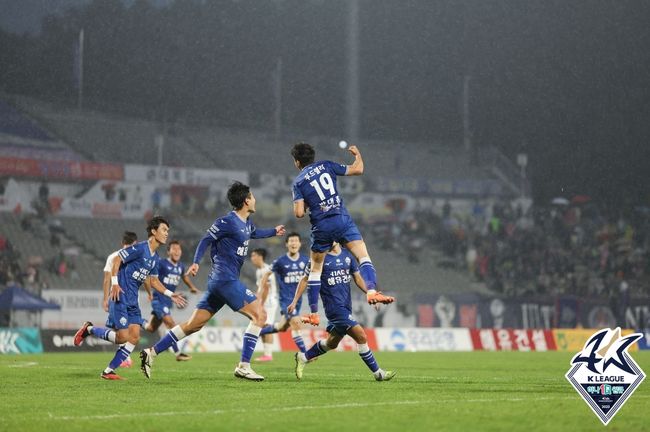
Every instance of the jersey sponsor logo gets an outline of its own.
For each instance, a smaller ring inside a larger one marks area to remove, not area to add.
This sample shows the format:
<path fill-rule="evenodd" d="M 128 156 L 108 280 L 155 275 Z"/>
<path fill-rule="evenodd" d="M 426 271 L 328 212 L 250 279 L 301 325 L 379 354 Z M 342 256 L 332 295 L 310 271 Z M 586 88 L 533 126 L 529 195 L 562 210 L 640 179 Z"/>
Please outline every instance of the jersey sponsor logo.
<path fill-rule="evenodd" d="M 163 284 L 167 285 L 178 286 L 180 282 L 180 275 L 176 274 L 169 274 L 163 278 Z"/>
<path fill-rule="evenodd" d="M 628 352 L 629 348 L 644 335 L 636 333 L 622 337 L 620 327 L 613 330 L 608 328 L 600 330 L 593 334 L 579 353 L 575 355 L 571 362 L 571 367 L 565 376 L 605 426 L 614 416 L 645 378 L 644 373 Z"/>

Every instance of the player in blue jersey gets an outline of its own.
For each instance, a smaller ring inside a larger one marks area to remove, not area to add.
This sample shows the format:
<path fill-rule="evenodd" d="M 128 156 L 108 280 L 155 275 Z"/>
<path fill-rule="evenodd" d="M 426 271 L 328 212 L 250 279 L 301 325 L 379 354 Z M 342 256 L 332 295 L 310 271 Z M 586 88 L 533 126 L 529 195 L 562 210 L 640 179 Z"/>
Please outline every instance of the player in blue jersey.
<path fill-rule="evenodd" d="M 141 369 L 147 378 L 151 378 L 151 368 L 155 356 L 164 351 L 183 338 L 200 330 L 224 305 L 228 305 L 232 310 L 240 312 L 251 320 L 244 334 L 241 359 L 234 372 L 235 377 L 256 381 L 262 381 L 264 377 L 254 372 L 249 363 L 254 351 L 260 332 L 266 321 L 266 313 L 262 303 L 239 279 L 241 267 L 248 253 L 250 239 L 266 238 L 285 235 L 285 227 L 281 225 L 267 229 L 257 229 L 249 218 L 251 214 L 255 213 L 256 201 L 248 186 L 236 181 L 228 190 L 227 196 L 234 210 L 227 215 L 216 219 L 198 245 L 188 273 L 195 276 L 199 269 L 199 263 L 207 248 L 210 247 L 212 269 L 208 279 L 207 290 L 188 321 L 174 327 L 157 343 L 152 347 L 141 351 Z"/>
<path fill-rule="evenodd" d="M 349 252 L 341 248 L 338 243 L 334 243 L 330 252 L 326 254 L 324 261 L 324 270 L 321 277 L 322 284 L 320 294 L 328 321 L 327 331 L 329 335 L 326 340 L 320 340 L 305 353 L 295 353 L 295 371 L 297 379 L 302 379 L 304 367 L 307 363 L 331 350 L 336 348 L 346 333 L 358 344 L 358 351 L 361 358 L 371 371 L 377 381 L 388 381 L 396 375 L 394 371 L 385 371 L 379 367 L 367 343 L 367 338 L 363 327 L 353 319 L 350 288 L 350 283 L 353 278 L 355 283 L 363 292 L 367 292 L 364 280 L 361 276 L 356 262 Z M 288 307 L 290 311 L 294 310 L 308 283 L 308 277 L 304 277 L 300 282 L 293 301 Z M 319 317 L 317 313 L 305 317 L 305 321 L 315 325 L 319 325 Z M 318 303 L 318 297 L 308 296 L 311 309 L 317 311 Z"/>
<path fill-rule="evenodd" d="M 315 161 L 315 149 L 307 143 L 299 143 L 293 146 L 291 153 L 294 159 L 294 164 L 300 171 L 293 184 L 294 215 L 298 218 L 304 217 L 308 209 L 310 218 L 312 243 L 310 256 L 311 266 L 308 282 L 309 290 L 318 299 L 318 291 L 321 285 L 321 277 L 325 255 L 331 248 L 334 242 L 338 242 L 350 251 L 358 261 L 360 273 L 367 287 L 367 300 L 369 304 L 389 303 L 395 300 L 377 291 L 376 272 L 368 253 L 365 243 L 359 231 L 344 205 L 337 188 L 337 176 L 355 176 L 363 174 L 364 164 L 357 146 L 350 146 L 349 151 L 355 158 L 354 162 L 349 166 L 328 161 Z"/>
<path fill-rule="evenodd" d="M 182 250 L 180 242 L 176 240 L 172 240 L 167 246 L 168 257 L 159 261 L 158 268 L 158 278 L 165 288 L 175 293 L 181 280 L 187 285 L 191 293 L 195 294 L 199 292 L 185 272 L 185 266 L 180 260 L 182 254 Z M 171 329 L 177 325 L 171 315 L 172 299 L 154 290 L 151 301 L 152 309 L 152 317 L 145 329 L 152 333 L 157 331 L 160 325 L 164 323 L 167 329 Z M 187 361 L 192 357 L 184 353 L 178 348 L 177 344 L 172 344 L 172 350 L 174 351 L 177 361 Z"/>
<path fill-rule="evenodd" d="M 292 330 L 292 337 L 300 352 L 306 352 L 306 348 L 301 333 L 302 323 L 299 313 L 302 302 L 302 298 L 298 300 L 297 305 L 290 314 L 286 309 L 293 300 L 298 283 L 303 277 L 308 260 L 308 258 L 300 253 L 301 243 L 301 238 L 299 234 L 295 232 L 290 232 L 285 239 L 285 244 L 287 248 L 287 254 L 283 255 L 275 260 L 272 265 L 270 270 L 262 276 L 262 298 L 266 299 L 266 293 L 268 290 L 268 276 L 275 275 L 279 288 L 280 312 L 283 318 L 281 322 L 270 325 L 266 325 L 259 334 L 263 335 L 286 331 L 290 326 Z"/>
<path fill-rule="evenodd" d="M 138 290 L 145 280 L 157 291 L 163 293 L 180 306 L 187 304 L 181 296 L 166 289 L 159 281 L 157 277 L 157 266 L 159 257 L 156 251 L 160 245 L 165 244 L 168 238 L 169 224 L 163 217 L 153 217 L 147 225 L 148 240 L 136 244 L 121 250 L 113 260 L 111 272 L 111 291 L 109 297 L 109 322 L 113 324 L 113 329 L 104 327 L 93 326 L 92 322 L 85 322 L 75 335 L 74 344 L 78 346 L 82 344 L 84 339 L 90 335 L 118 344 L 123 344 L 118 350 L 106 369 L 102 372 L 101 377 L 110 380 L 116 380 L 123 379 L 114 372 L 131 353 L 139 341 L 142 318 L 138 300 Z"/>

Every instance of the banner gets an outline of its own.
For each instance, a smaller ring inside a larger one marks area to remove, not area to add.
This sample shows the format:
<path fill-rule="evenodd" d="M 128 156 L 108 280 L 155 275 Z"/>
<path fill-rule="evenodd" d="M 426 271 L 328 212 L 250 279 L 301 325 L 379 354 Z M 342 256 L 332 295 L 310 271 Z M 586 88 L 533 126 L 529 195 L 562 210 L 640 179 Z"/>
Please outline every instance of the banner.
<path fill-rule="evenodd" d="M 185 338 L 178 342 L 178 346 L 183 352 L 190 353 L 215 352 L 237 352 L 241 351 L 242 345 L 242 340 L 246 327 L 205 327 L 199 331 Z M 280 348 L 277 337 L 274 337 L 273 351 L 279 351 Z M 262 350 L 263 344 L 260 337 L 256 347 L 257 350 Z"/>
<path fill-rule="evenodd" d="M 556 351 L 556 344 L 552 332 L 547 330 L 505 329 L 471 329 L 470 332 L 474 350 L 497 351 Z"/>
<path fill-rule="evenodd" d="M 376 336 L 379 351 L 402 351 L 409 352 L 432 351 L 472 351 L 472 344 L 468 329 L 450 328 L 451 329 L 422 328 L 375 328 L 374 332 Z"/>
<path fill-rule="evenodd" d="M 600 329 L 553 329 L 552 332 L 556 347 L 558 351 L 578 352 L 582 350 L 585 344 L 590 337 Z M 622 329 L 621 333 L 624 336 L 634 333 L 636 331 L 629 329 Z M 637 351 L 639 348 L 639 344 L 635 344 L 628 350 L 633 351 Z"/>
<path fill-rule="evenodd" d="M 41 331 L 41 338 L 44 352 L 85 352 L 112 351 L 116 351 L 116 345 L 110 342 L 94 337 L 87 337 L 84 341 L 82 345 L 78 347 L 74 345 L 73 341 L 76 330 L 66 330 L 68 329 L 57 330 L 45 329 Z"/>
<path fill-rule="evenodd" d="M 124 164 L 124 180 L 129 182 L 148 183 L 154 183 L 158 185 L 187 185 L 219 187 L 226 190 L 233 181 L 239 181 L 248 185 L 249 177 L 248 172 L 236 170 L 205 169 L 197 168 L 182 168 L 176 167 Z"/>
<path fill-rule="evenodd" d="M 455 180 L 437 179 L 399 178 L 385 177 L 377 178 L 375 185 L 375 190 L 379 192 L 396 193 L 403 193 L 445 196 L 492 196 L 504 194 L 503 186 L 496 180 L 487 179 L 475 180 Z"/>
<path fill-rule="evenodd" d="M 39 353 L 43 352 L 43 349 L 38 328 L 0 328 L 0 354 L 18 354 Z"/>
<path fill-rule="evenodd" d="M 123 168 L 122 164 L 101 163 L 81 161 L 61 160 L 41 160 L 24 158 L 8 157 L 0 157 L 0 176 L 16 176 L 37 177 L 51 179 L 92 180 L 122 180 L 124 176 Z"/>

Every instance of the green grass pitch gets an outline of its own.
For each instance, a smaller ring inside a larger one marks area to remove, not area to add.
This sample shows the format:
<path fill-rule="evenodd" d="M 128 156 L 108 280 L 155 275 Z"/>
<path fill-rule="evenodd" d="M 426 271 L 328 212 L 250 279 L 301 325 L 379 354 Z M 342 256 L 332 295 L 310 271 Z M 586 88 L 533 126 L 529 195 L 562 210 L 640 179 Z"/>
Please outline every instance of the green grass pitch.
<path fill-rule="evenodd" d="M 238 354 L 196 354 L 190 362 L 178 363 L 168 354 L 156 358 L 152 380 L 146 380 L 137 367 L 120 371 L 127 381 L 113 382 L 101 380 L 98 375 L 112 356 L 108 353 L 88 353 L 0 356 L 0 431 L 160 431 L 164 430 L 275 431 L 338 431 L 529 431 L 650 431 L 650 379 L 646 380 L 605 428 L 563 377 L 569 367 L 570 353 L 471 352 L 467 353 L 376 353 L 381 367 L 398 370 L 398 376 L 391 382 L 376 382 L 356 353 L 333 352 L 306 366 L 304 379 L 299 382 L 294 378 L 292 353 L 276 353 L 273 363 L 253 366 L 267 380 L 261 383 L 242 381 L 232 376 Z M 646 373 L 650 372 L 650 352 L 633 352 L 632 356 Z"/>

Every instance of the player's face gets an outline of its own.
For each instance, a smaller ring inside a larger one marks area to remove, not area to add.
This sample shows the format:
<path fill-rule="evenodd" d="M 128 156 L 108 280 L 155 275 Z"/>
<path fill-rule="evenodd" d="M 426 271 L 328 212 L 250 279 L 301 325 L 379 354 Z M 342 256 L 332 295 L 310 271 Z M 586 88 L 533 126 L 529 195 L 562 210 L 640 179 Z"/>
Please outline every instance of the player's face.
<path fill-rule="evenodd" d="M 180 245 L 178 244 L 173 244 L 170 248 L 168 252 L 168 255 L 170 259 L 174 262 L 179 262 L 182 255 L 182 249 Z"/>
<path fill-rule="evenodd" d="M 330 250 L 332 252 L 335 254 L 338 254 L 341 250 L 340 244 L 336 242 L 333 242 L 333 244 Z"/>
<path fill-rule="evenodd" d="M 254 265 L 259 268 L 262 266 L 263 262 L 261 255 L 260 255 L 256 253 L 251 253 L 251 261 L 253 264 Z"/>
<path fill-rule="evenodd" d="M 246 200 L 247 206 L 248 204 L 248 209 L 249 213 L 255 213 L 255 210 L 256 200 L 254 196 L 251 192 Z"/>
<path fill-rule="evenodd" d="M 169 228 L 170 227 L 165 224 L 160 224 L 157 230 L 152 230 L 153 235 L 156 241 L 160 244 L 166 244 L 168 238 Z"/>
<path fill-rule="evenodd" d="M 301 246 L 301 242 L 299 238 L 295 236 L 288 238 L 286 244 L 288 252 L 291 254 L 295 254 L 299 251 Z"/>

